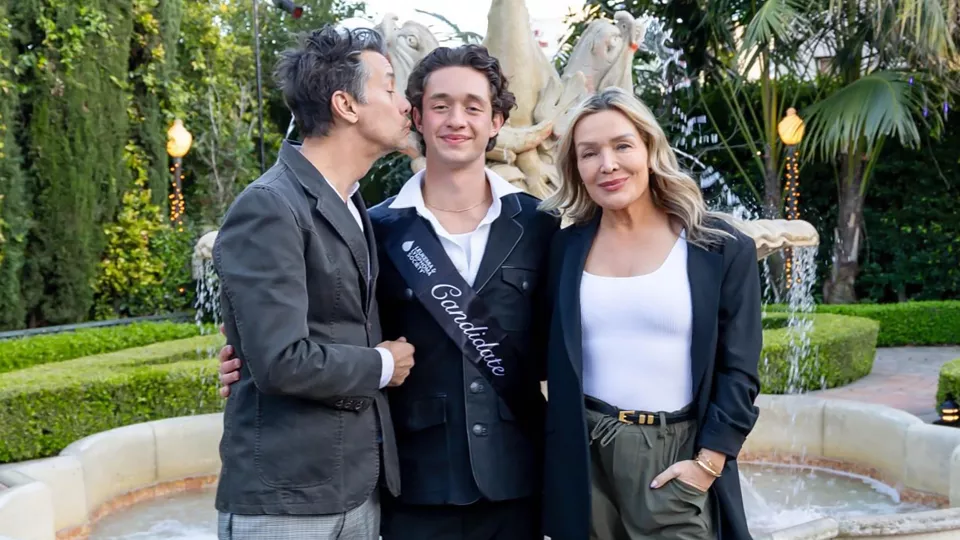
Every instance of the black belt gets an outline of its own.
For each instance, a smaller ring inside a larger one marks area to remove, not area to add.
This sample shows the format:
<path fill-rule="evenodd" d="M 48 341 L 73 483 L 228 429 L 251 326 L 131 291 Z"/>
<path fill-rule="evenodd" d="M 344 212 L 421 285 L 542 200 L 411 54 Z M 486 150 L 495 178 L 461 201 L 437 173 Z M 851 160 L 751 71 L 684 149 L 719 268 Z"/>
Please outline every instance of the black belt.
<path fill-rule="evenodd" d="M 586 408 L 602 414 L 616 418 L 621 422 L 629 424 L 642 425 L 660 425 L 660 414 L 633 410 L 621 410 L 601 400 L 589 396 L 585 396 L 585 402 Z M 667 425 L 696 419 L 692 409 L 687 409 L 677 413 L 665 413 L 665 420 Z"/>

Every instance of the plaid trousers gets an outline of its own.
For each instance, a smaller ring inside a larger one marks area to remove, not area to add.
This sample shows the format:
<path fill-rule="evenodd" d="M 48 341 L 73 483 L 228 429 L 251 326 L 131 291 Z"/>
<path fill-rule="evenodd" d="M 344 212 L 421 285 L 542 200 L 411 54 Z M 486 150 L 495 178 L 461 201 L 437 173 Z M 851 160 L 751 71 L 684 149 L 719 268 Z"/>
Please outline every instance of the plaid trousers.
<path fill-rule="evenodd" d="M 218 519 L 218 540 L 224 540 L 375 540 L 379 539 L 380 519 L 380 507 L 378 497 L 378 490 L 374 489 L 372 496 L 360 506 L 345 513 L 324 515 L 244 515 L 219 512 Z"/>

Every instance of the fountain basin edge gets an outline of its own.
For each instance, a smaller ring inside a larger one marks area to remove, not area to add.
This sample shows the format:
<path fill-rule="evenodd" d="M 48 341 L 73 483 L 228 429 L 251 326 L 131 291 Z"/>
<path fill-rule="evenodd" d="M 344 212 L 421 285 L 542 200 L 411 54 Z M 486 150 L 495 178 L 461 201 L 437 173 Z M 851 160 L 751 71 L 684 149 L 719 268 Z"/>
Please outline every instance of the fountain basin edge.
<path fill-rule="evenodd" d="M 843 519 L 823 518 L 761 536 L 755 540 L 805 540 L 835 538 L 876 538 L 921 539 L 960 538 L 960 507 L 960 479 L 960 429 L 929 425 L 909 414 L 892 408 L 850 401 L 791 395 L 761 395 L 756 402 L 761 414 L 741 453 L 740 461 L 754 463 L 774 462 L 819 466 L 860 474 L 893 486 L 903 501 L 920 501 L 940 509 L 930 511 Z M 215 483 L 220 466 L 218 447 L 222 431 L 222 413 L 216 413 L 154 421 L 109 430 L 78 440 L 52 458 L 0 465 L 0 510 L 0 537 L 28 540 L 85 539 L 99 519 L 135 503 L 171 493 L 198 489 Z"/>
<path fill-rule="evenodd" d="M 0 483 L 9 488 L 0 490 L 0 537 L 9 536 L 18 540 L 86 539 L 92 525 L 107 515 L 138 502 L 166 494 L 198 488 L 214 483 L 220 471 L 219 444 L 222 433 L 222 413 L 209 414 L 165 419 L 122 427 L 85 437 L 66 447 L 57 457 L 0 465 Z M 51 516 L 38 520 L 37 516 Z"/>

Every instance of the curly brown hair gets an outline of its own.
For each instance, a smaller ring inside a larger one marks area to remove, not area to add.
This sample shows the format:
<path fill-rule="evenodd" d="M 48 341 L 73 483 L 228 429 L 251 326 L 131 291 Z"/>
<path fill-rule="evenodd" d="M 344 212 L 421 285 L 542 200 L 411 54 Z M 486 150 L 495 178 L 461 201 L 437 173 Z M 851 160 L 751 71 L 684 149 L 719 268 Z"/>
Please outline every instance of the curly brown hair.
<path fill-rule="evenodd" d="M 508 120 L 510 112 L 516 105 L 516 96 L 508 90 L 508 82 L 497 58 L 491 55 L 485 47 L 473 44 L 467 44 L 455 48 L 445 47 L 438 47 L 425 56 L 415 67 L 408 79 L 406 96 L 412 107 L 422 113 L 424 91 L 430 74 L 443 68 L 452 67 L 466 67 L 474 69 L 483 74 L 490 83 L 492 114 L 501 113 L 504 124 Z M 426 150 L 423 136 L 417 133 L 421 153 L 425 154 Z M 496 135 L 488 141 L 486 151 L 492 150 L 496 143 Z"/>

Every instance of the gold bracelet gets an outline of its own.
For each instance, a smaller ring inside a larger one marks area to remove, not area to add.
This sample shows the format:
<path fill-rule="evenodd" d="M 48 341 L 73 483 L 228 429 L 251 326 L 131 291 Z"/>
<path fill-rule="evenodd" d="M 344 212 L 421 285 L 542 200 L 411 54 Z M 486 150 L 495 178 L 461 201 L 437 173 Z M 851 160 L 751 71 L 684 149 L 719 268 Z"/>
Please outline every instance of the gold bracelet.
<path fill-rule="evenodd" d="M 722 470 L 717 468 L 711 460 L 707 457 L 705 457 L 701 449 L 697 454 L 695 459 L 703 461 L 707 465 L 708 465 L 711 471 L 715 471 Z"/>
<path fill-rule="evenodd" d="M 720 478 L 721 474 L 717 472 L 710 466 L 704 463 L 699 456 L 694 460 L 700 467 L 708 473 L 715 478 Z"/>

